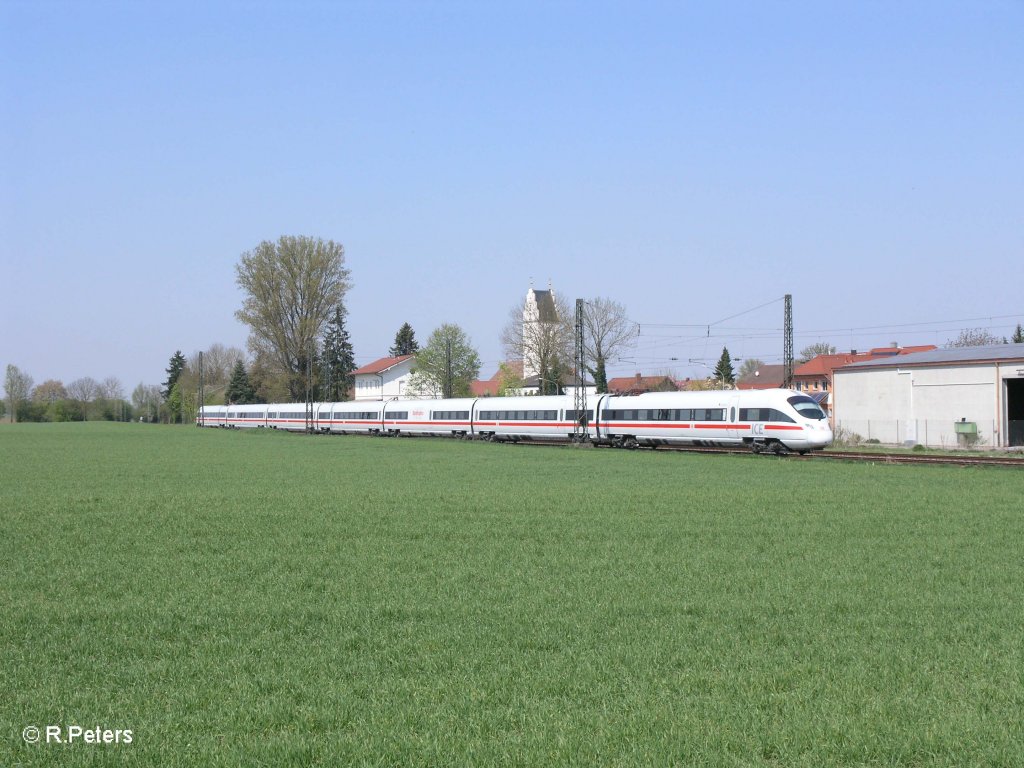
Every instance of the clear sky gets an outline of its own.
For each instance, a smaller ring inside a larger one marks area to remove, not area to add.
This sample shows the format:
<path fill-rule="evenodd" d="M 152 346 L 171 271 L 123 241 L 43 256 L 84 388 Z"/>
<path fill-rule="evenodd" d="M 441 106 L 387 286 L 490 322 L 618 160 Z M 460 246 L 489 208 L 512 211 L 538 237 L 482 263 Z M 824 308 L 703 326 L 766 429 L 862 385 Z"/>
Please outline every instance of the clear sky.
<path fill-rule="evenodd" d="M 843 348 L 945 342 L 965 327 L 986 327 L 1002 337 L 1024 316 L 1024 2 L 450 2 L 0 2 L 0 367 L 12 361 L 36 379 L 117 376 L 129 392 L 138 382 L 159 383 L 176 348 L 190 354 L 218 342 L 244 348 L 248 331 L 233 316 L 242 301 L 233 276 L 240 253 L 287 233 L 342 241 L 354 284 L 348 298 L 350 332 L 360 364 L 385 355 L 399 326 L 408 320 L 422 342 L 443 321 L 462 324 L 481 353 L 485 379 L 501 360 L 500 330 L 533 281 L 573 299 L 601 295 L 620 301 L 640 327 L 638 345 L 611 373 L 707 373 L 688 359 L 714 361 L 726 343 L 734 357 L 781 361 L 782 302 L 721 321 L 792 293 L 797 349 L 820 340 Z"/>

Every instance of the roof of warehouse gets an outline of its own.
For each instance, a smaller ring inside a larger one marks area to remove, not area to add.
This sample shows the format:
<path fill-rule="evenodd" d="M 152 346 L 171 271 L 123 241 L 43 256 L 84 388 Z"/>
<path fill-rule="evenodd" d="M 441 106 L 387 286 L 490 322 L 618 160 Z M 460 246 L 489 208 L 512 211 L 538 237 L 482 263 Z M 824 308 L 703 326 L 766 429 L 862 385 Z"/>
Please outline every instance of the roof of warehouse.
<path fill-rule="evenodd" d="M 949 363 L 988 362 L 1011 362 L 1024 361 L 1024 344 L 998 344 L 996 345 L 937 349 L 912 354 L 860 362 L 844 366 L 836 371 L 849 371 L 855 369 L 895 367 L 905 367 L 917 365 L 937 365 Z"/>

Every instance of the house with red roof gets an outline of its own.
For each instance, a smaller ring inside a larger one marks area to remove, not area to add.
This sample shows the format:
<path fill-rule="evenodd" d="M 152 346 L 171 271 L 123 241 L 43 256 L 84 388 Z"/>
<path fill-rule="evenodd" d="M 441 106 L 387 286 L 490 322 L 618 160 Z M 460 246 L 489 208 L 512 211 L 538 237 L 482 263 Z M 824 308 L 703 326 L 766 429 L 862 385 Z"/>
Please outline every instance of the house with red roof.
<path fill-rule="evenodd" d="M 640 372 L 631 377 L 618 377 L 608 380 L 608 391 L 613 394 L 620 395 L 633 395 L 656 391 L 677 391 L 679 387 L 676 381 L 669 375 L 643 376 Z"/>
<path fill-rule="evenodd" d="M 412 354 L 403 356 L 382 358 L 358 369 L 353 372 L 355 400 L 378 400 L 409 397 L 406 393 L 415 358 Z"/>
<path fill-rule="evenodd" d="M 785 366 L 780 364 L 762 364 L 752 373 L 742 378 L 737 381 L 737 389 L 745 390 L 782 388 L 784 382 Z"/>

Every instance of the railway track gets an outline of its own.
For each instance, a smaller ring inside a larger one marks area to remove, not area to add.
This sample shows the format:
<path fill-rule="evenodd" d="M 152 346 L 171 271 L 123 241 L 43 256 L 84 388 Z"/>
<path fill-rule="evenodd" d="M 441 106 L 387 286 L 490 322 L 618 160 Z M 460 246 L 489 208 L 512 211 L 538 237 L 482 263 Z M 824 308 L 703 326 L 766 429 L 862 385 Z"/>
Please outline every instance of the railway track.
<path fill-rule="evenodd" d="M 875 452 L 871 453 L 861 452 L 827 450 L 803 455 L 786 453 L 786 457 L 796 460 L 840 460 L 890 464 L 920 464 L 974 466 L 1004 466 L 1024 468 L 1024 458 L 1016 458 L 1000 456 L 975 456 L 924 454 L 904 454 Z M 663 446 L 658 450 L 670 450 L 682 452 L 730 454 L 750 454 L 749 450 L 729 448 L 720 448 L 691 446 L 679 446 L 667 447 Z"/>

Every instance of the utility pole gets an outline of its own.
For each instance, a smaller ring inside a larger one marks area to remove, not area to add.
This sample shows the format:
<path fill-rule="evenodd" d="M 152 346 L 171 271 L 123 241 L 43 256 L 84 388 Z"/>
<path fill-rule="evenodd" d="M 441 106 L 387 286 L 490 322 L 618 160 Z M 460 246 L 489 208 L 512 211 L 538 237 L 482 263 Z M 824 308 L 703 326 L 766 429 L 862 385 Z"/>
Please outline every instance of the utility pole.
<path fill-rule="evenodd" d="M 783 388 L 791 389 L 793 385 L 794 365 L 793 330 L 792 307 L 792 295 L 786 294 L 784 299 L 784 371 Z"/>
<path fill-rule="evenodd" d="M 198 397 L 199 401 L 199 420 L 200 426 L 205 426 L 205 413 L 203 407 L 205 403 L 204 370 L 203 361 L 203 352 L 200 350 L 198 359 L 199 377 Z"/>
<path fill-rule="evenodd" d="M 587 416 L 587 400 L 585 383 L 586 363 L 584 347 L 584 300 L 576 299 L 575 329 L 574 373 L 576 386 L 574 400 L 575 419 L 573 425 L 573 434 L 572 441 L 577 442 L 586 442 L 589 438 L 589 424 Z"/>

